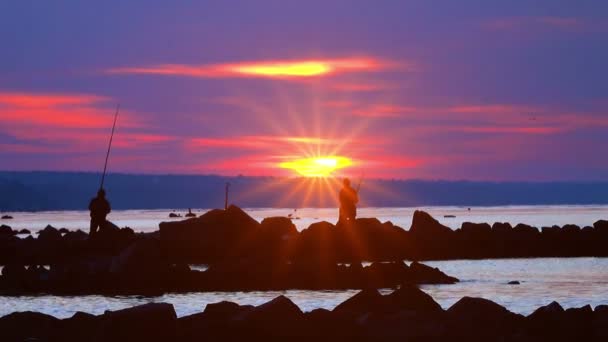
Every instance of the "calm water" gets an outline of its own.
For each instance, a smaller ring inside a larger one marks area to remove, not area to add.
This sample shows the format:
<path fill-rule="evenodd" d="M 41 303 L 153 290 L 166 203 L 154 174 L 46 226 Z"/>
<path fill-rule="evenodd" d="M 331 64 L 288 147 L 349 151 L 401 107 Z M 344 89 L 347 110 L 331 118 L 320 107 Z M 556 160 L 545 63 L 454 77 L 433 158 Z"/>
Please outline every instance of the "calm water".
<path fill-rule="evenodd" d="M 463 296 L 483 297 L 494 301 L 517 313 L 528 314 L 538 307 L 556 300 L 565 307 L 578 307 L 588 304 L 595 306 L 608 303 L 608 258 L 540 258 L 538 259 L 514 259 L 429 262 L 428 264 L 437 267 L 452 275 L 461 279 L 460 283 L 453 285 L 427 285 L 422 288 L 436 299 L 446 309 Z M 173 304 L 179 316 L 201 312 L 206 304 L 226 300 L 244 304 L 258 305 L 274 298 L 279 295 L 286 295 L 305 311 L 321 308 L 331 309 L 357 292 L 356 290 L 342 291 L 294 291 L 252 292 L 221 292 L 178 294 L 169 294 L 157 297 L 140 297 L 136 296 L 122 297 L 84 296 L 71 297 L 45 296 L 0 297 L 0 316 L 16 311 L 38 311 L 62 318 L 69 317 L 78 311 L 100 314 L 107 310 L 114 310 L 151 302 L 168 302 Z M 522 285 L 506 285 L 510 280 L 519 280 Z M 392 291 L 387 289 L 382 292 Z"/>
<path fill-rule="evenodd" d="M 556 300 L 566 307 L 577 307 L 588 304 L 595 306 L 608 303 L 608 258 L 540 258 L 532 259 L 466 260 L 431 262 L 426 263 L 462 280 L 456 285 L 430 285 L 422 287 L 446 309 L 463 296 L 474 296 L 488 298 L 517 313 L 528 314 L 538 307 Z M 69 297 L 45 296 L 0 297 L 0 316 L 16 311 L 39 311 L 63 318 L 68 317 L 78 311 L 100 314 L 107 310 L 114 310 L 150 302 L 168 302 L 173 304 L 179 316 L 186 315 L 202 311 L 206 304 L 226 300 L 244 304 L 258 305 L 282 294 L 290 298 L 305 311 L 321 308 L 331 309 L 358 291 L 298 291 L 272 292 L 227 292 L 172 294 L 156 297 L 120 297 L 86 296 Z M 514 206 L 473 208 L 445 207 L 419 208 L 428 211 L 444 224 L 453 228 L 459 227 L 463 221 L 527 223 L 538 227 L 556 224 L 574 223 L 581 226 L 590 225 L 598 219 L 608 218 L 608 206 Z M 48 224 L 73 229 L 88 227 L 88 212 L 70 211 L 64 212 L 14 213 L 15 220 L 2 222 L 10 225 L 14 228 L 27 228 L 34 231 L 41 229 Z M 129 226 L 138 231 L 152 231 L 158 229 L 159 221 L 168 221 L 169 210 L 114 211 L 109 217 L 119 226 Z M 359 216 L 376 217 L 383 221 L 389 220 L 402 227 L 409 229 L 414 208 L 362 208 Z M 300 230 L 319 220 L 335 221 L 336 209 L 298 209 L 294 216 L 302 218 L 294 221 Z M 283 216 L 293 213 L 292 209 L 246 209 L 257 220 L 270 216 Z M 512 280 L 519 280 L 521 285 L 505 285 Z M 444 218 L 443 215 L 456 215 L 456 218 Z"/>
<path fill-rule="evenodd" d="M 456 207 L 382 208 L 361 208 L 358 212 L 358 217 L 376 217 L 382 221 L 390 221 L 399 226 L 409 230 L 414 210 L 421 209 L 428 212 L 445 225 L 457 229 L 464 221 L 477 222 L 509 222 L 513 224 L 524 223 L 539 227 L 555 225 L 576 224 L 580 226 L 592 225 L 597 219 L 608 218 L 608 205 L 598 206 L 514 206 L 492 207 L 474 207 L 470 208 Z M 55 211 L 53 212 L 32 212 L 2 213 L 14 216 L 14 220 L 3 220 L 1 223 L 20 229 L 26 228 L 32 231 L 43 229 L 48 223 L 58 228 L 81 229 L 88 231 L 89 221 L 88 211 Z M 256 208 L 254 209 L 245 209 L 250 215 L 259 221 L 266 217 L 275 216 L 286 216 L 290 214 L 301 219 L 293 220 L 299 230 L 306 228 L 312 223 L 322 220 L 333 222 L 337 221 L 337 208 L 303 208 L 296 211 L 292 209 L 270 208 Z M 162 221 L 181 220 L 168 218 L 168 214 L 173 210 L 129 210 L 113 211 L 108 218 L 120 227 L 128 226 L 137 231 L 153 231 L 158 229 L 158 223 Z M 202 214 L 207 210 L 193 210 L 197 214 Z M 185 214 L 187 210 L 176 210 L 176 213 Z M 456 218 L 445 218 L 444 215 L 454 215 Z"/>

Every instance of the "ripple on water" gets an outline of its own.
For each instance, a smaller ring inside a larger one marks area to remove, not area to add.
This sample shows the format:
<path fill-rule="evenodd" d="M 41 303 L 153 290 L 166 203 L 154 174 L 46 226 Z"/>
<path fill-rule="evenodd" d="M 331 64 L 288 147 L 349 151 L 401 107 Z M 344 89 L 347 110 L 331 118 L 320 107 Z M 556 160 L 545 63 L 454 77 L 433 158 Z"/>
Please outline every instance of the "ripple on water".
<path fill-rule="evenodd" d="M 588 304 L 595 306 L 608 303 L 608 258 L 538 258 L 530 259 L 461 260 L 428 262 L 432 267 L 438 267 L 448 274 L 460 278 L 462 282 L 451 285 L 423 285 L 423 290 L 429 293 L 442 307 L 447 308 L 464 296 L 483 297 L 494 301 L 517 313 L 528 314 L 540 306 L 545 305 L 555 300 L 565 307 L 578 307 Z M 230 301 L 242 304 L 258 305 L 284 294 L 306 312 L 319 308 L 331 309 L 358 292 L 357 290 L 337 291 L 318 291 L 290 290 L 283 291 L 219 292 L 172 294 L 154 297 L 130 296 L 36 296 L 0 297 L 0 316 L 17 311 L 38 311 L 62 318 L 71 317 L 77 310 L 100 315 L 106 310 L 116 310 L 152 302 L 166 302 L 174 304 L 178 317 L 201 312 L 207 304 L 222 301 Z M 511 280 L 519 280 L 521 285 L 506 285 Z M 392 290 L 381 291 L 386 294 Z"/>

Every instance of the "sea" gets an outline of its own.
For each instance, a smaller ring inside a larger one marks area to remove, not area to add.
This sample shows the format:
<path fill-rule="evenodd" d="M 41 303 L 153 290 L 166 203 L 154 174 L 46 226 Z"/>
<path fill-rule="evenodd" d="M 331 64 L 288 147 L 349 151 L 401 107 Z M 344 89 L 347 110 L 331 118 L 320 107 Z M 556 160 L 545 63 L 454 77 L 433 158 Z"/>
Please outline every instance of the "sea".
<path fill-rule="evenodd" d="M 464 296 L 486 298 L 502 305 L 513 312 L 528 315 L 540 306 L 556 301 L 566 308 L 583 306 L 589 304 L 593 307 L 600 305 L 608 305 L 608 258 L 522 258 L 515 259 L 460 260 L 434 261 L 425 263 L 460 279 L 460 283 L 449 285 L 425 285 L 421 287 L 446 309 Z M 259 305 L 281 295 L 287 296 L 305 312 L 320 308 L 331 309 L 358 292 L 357 290 L 329 291 L 290 290 L 285 291 L 214 292 L 175 294 L 171 293 L 160 296 L 56 296 L 48 295 L 26 296 L 0 296 L 0 316 L 19 311 L 33 311 L 42 312 L 60 318 L 67 318 L 79 311 L 100 315 L 107 310 L 115 310 L 152 302 L 165 302 L 173 304 L 179 317 L 201 312 L 207 304 L 222 301 L 230 301 L 242 304 Z M 407 230 L 410 226 L 414 210 L 426 210 L 443 224 L 454 229 L 459 228 L 463 222 L 508 222 L 512 224 L 523 223 L 538 227 L 569 224 L 589 226 L 599 219 L 608 219 L 608 205 L 560 205 L 548 206 L 455 207 L 361 208 L 358 212 L 358 217 L 375 217 L 383 221 L 389 221 Z M 34 234 L 48 225 L 60 228 L 88 230 L 88 211 L 54 211 L 50 212 L 29 212 L 1 213 L 13 216 L 13 220 L 1 220 L 0 224 L 6 224 L 15 229 L 28 229 Z M 167 209 L 163 210 L 115 210 L 107 217 L 119 227 L 129 227 L 140 232 L 151 232 L 157 230 L 159 222 L 184 219 L 168 217 L 169 213 L 184 215 L 187 211 L 183 209 Z M 304 229 L 314 222 L 323 221 L 335 222 L 337 218 L 337 208 L 247 208 L 249 215 L 260 221 L 265 217 L 278 216 L 291 216 L 298 230 Z M 199 215 L 208 210 L 194 208 L 193 212 Z M 205 265 L 191 265 L 197 269 L 205 269 Z M 519 281 L 521 285 L 507 285 L 511 281 Z M 382 293 L 390 293 L 393 289 L 381 289 Z"/>

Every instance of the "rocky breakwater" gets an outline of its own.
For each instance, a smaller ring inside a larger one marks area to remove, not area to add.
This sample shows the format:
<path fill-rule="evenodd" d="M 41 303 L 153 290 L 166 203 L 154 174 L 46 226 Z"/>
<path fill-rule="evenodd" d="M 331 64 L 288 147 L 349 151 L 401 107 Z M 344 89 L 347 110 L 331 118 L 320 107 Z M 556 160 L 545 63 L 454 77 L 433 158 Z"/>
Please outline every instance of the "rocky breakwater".
<path fill-rule="evenodd" d="M 496 303 L 482 298 L 464 297 L 445 310 L 426 293 L 411 285 L 405 285 L 385 296 L 374 290 L 363 290 L 332 310 L 318 309 L 305 313 L 288 298 L 281 296 L 259 306 L 241 305 L 230 302 L 221 302 L 207 305 L 202 312 L 178 318 L 172 304 L 154 303 L 97 315 L 78 312 L 66 320 L 35 312 L 16 312 L 0 318 L 0 341 L 38 340 L 43 341 L 224 341 L 242 340 L 339 341 L 345 340 L 364 341 L 439 341 L 453 340 L 484 341 L 605 341 L 608 337 L 608 307 L 604 306 L 565 309 L 555 302 L 539 308 L 528 316 L 513 313 Z"/>
<path fill-rule="evenodd" d="M 464 222 L 459 229 L 453 230 L 441 224 L 428 214 L 422 211 L 415 211 L 411 228 L 407 233 L 406 242 L 403 246 L 406 258 L 419 260 L 442 259 L 518 258 L 523 257 L 571 257 L 588 256 L 603 257 L 608 256 L 608 221 L 598 220 L 593 226 L 581 227 L 569 224 L 562 227 L 556 226 L 540 228 L 521 223 L 514 226 L 508 223 L 497 222 L 492 224 Z"/>

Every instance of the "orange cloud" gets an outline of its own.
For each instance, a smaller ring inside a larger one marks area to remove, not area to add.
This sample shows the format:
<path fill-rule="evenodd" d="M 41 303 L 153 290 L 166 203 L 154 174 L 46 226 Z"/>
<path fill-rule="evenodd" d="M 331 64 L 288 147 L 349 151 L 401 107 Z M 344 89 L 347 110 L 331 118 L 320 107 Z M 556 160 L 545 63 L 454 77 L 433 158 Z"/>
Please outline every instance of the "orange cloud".
<path fill-rule="evenodd" d="M 245 62 L 221 64 L 193 65 L 175 64 L 164 64 L 146 67 L 136 67 L 114 68 L 106 71 L 112 74 L 144 74 L 193 77 L 200 78 L 219 78 L 238 77 L 288 79 L 319 77 L 343 73 L 384 70 L 392 65 L 390 63 L 371 58 L 343 58 L 341 59 L 323 59 L 272 61 Z"/>

